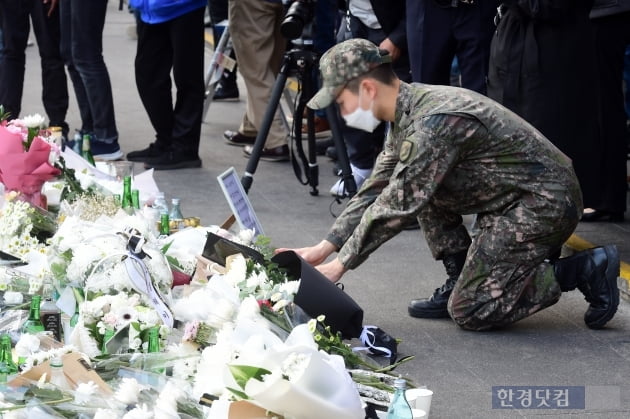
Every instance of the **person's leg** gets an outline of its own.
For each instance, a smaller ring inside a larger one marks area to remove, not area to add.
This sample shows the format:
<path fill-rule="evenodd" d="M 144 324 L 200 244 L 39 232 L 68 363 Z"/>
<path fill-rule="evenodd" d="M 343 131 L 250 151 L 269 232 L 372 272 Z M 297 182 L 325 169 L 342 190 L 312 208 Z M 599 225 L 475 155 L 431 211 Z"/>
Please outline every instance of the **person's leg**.
<path fill-rule="evenodd" d="M 71 45 L 72 37 L 71 15 L 72 11 L 72 0 L 60 0 L 58 4 L 60 19 L 60 52 L 68 71 L 70 77 L 77 102 L 82 123 L 79 136 L 83 133 L 89 133 L 93 132 L 94 123 L 85 87 L 82 79 L 73 62 Z"/>
<path fill-rule="evenodd" d="M 408 48 L 412 77 L 413 82 L 446 85 L 450 84 L 450 68 L 455 52 L 455 42 L 452 36 L 451 28 L 456 7 L 442 7 L 432 0 L 408 0 L 406 4 Z"/>
<path fill-rule="evenodd" d="M 484 330 L 513 323 L 556 303 L 560 297 L 561 287 L 556 278 L 553 265 L 546 260 L 559 251 L 562 245 L 573 232 L 579 218 L 579 209 L 567 207 L 564 216 L 541 218 L 542 212 L 534 203 L 532 208 L 521 205 L 499 215 L 488 214 L 478 215 L 477 224 L 479 229 L 470 247 L 466 262 L 449 300 L 448 308 L 452 318 L 462 328 L 470 330 Z M 536 200 L 532 197 L 530 204 Z"/>
<path fill-rule="evenodd" d="M 461 3 L 455 10 L 455 18 L 453 22 L 453 34 L 457 41 L 457 57 L 461 75 L 460 79 L 462 87 L 486 94 L 486 80 L 488 73 L 490 46 L 493 34 L 496 28 L 493 21 L 496 11 L 497 1 L 486 0 L 472 4 Z"/>
<path fill-rule="evenodd" d="M 251 127 L 259 128 L 269 103 L 269 98 L 281 63 L 285 41 L 282 37 L 279 30 L 280 23 L 283 16 L 283 9 L 281 4 L 254 0 L 230 0 L 229 11 L 232 39 L 240 68 L 240 72 L 247 87 L 247 105 L 246 114 L 239 131 L 247 136 L 247 131 L 251 132 Z M 286 135 L 280 119 L 280 114 L 276 112 L 267 137 L 265 149 L 273 149 L 286 145 Z"/>
<path fill-rule="evenodd" d="M 29 22 L 29 16 L 32 8 L 33 0 L 1 0 L 0 5 L 0 25 L 3 29 L 3 56 L 0 62 L 0 104 L 4 106 L 5 111 L 10 112 L 12 118 L 18 118 L 21 110 L 21 104 L 23 89 L 25 66 L 25 51 L 27 44 L 30 27 Z"/>
<path fill-rule="evenodd" d="M 437 205 L 433 203 L 429 203 L 418 216 L 418 220 L 430 249 L 434 258 L 442 261 L 447 275 L 447 279 L 444 284 L 434 290 L 433 294 L 427 298 L 414 299 L 409 303 L 408 312 L 412 317 L 423 318 L 446 318 L 450 316 L 447 307 L 448 301 L 464 265 L 471 239 L 464 225 L 462 216 L 449 211 L 447 205 Z"/>
<path fill-rule="evenodd" d="M 94 139 L 98 142 L 115 145 L 116 151 L 120 153 L 118 146 L 118 134 L 115 121 L 114 109 L 111 84 L 107 68 L 103 58 L 102 37 L 107 7 L 107 0 L 94 0 L 87 2 L 83 0 L 71 0 L 71 50 L 73 62 L 82 79 L 89 104 L 94 123 L 93 129 Z"/>
<path fill-rule="evenodd" d="M 51 126 L 60 126 L 65 137 L 68 133 L 68 126 L 65 120 L 69 104 L 66 73 L 64 63 L 60 53 L 60 24 L 59 9 L 55 8 L 50 16 L 48 16 L 49 5 L 39 1 L 34 1 L 31 17 L 41 59 L 42 77 L 42 96 L 43 104 L 49 119 Z"/>
<path fill-rule="evenodd" d="M 173 52 L 169 34 L 169 22 L 157 24 L 148 24 L 140 20 L 137 22 L 138 34 L 137 50 L 135 60 L 135 75 L 138 92 L 147 114 L 156 134 L 154 145 L 158 149 L 165 151 L 171 148 L 174 122 L 173 111 L 172 85 L 170 76 L 173 59 Z"/>
<path fill-rule="evenodd" d="M 592 19 L 595 37 L 599 88 L 599 116 L 600 146 L 602 154 L 599 164 L 594 170 L 599 170 L 601 174 L 601 202 L 593 208 L 603 215 L 609 214 L 611 219 L 615 221 L 623 221 L 623 214 L 626 210 L 627 178 L 626 157 L 627 153 L 626 126 L 623 93 L 621 89 L 623 73 L 623 63 L 626 45 L 630 40 L 630 11 L 622 14 Z"/>
<path fill-rule="evenodd" d="M 204 8 L 194 11 L 190 12 L 170 22 L 170 39 L 173 50 L 173 76 L 176 87 L 176 100 L 174 110 L 174 116 L 172 138 L 173 147 L 197 157 L 201 132 L 201 124 L 203 109 L 204 93 L 204 68 L 203 39 L 204 28 L 203 24 Z"/>

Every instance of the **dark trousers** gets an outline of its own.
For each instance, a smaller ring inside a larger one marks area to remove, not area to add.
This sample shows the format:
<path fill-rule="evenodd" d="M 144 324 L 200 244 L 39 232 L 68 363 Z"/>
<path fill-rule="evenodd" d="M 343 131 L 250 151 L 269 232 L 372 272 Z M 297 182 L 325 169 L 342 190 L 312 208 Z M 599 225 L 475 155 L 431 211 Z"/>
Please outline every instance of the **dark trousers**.
<path fill-rule="evenodd" d="M 193 153 L 197 155 L 199 146 L 204 95 L 204 8 L 200 8 L 169 21 L 157 24 L 148 24 L 139 20 L 138 25 L 138 39 L 135 66 L 136 83 L 140 97 L 156 134 L 156 143 L 159 147 L 176 151 Z M 173 107 L 171 73 L 172 69 L 176 90 L 175 104 Z"/>
<path fill-rule="evenodd" d="M 413 82 L 446 85 L 450 84 L 451 65 L 455 55 L 458 59 L 461 75 L 461 83 L 463 87 L 485 94 L 490 45 L 495 28 L 493 21 L 499 1 L 493 0 L 477 1 L 473 4 L 458 3 L 457 7 L 443 7 L 433 0 L 407 0 L 406 5 L 408 49 Z"/>
<path fill-rule="evenodd" d="M 103 58 L 102 37 L 106 14 L 107 0 L 60 0 L 59 4 L 61 19 L 61 52 L 66 64 L 73 83 L 82 121 L 82 131 L 93 134 L 95 140 L 110 143 L 117 142 L 118 136 L 115 119 L 111 84 L 108 71 Z"/>
<path fill-rule="evenodd" d="M 598 126 L 599 124 L 601 157 L 594 171 L 600 174 L 600 181 L 601 200 L 595 209 L 616 212 L 622 212 L 626 211 L 627 178 L 626 157 L 627 153 L 626 126 L 626 119 L 622 86 L 625 47 L 630 43 L 630 11 L 625 13 L 592 19 L 596 44 L 597 60 L 599 104 Z"/>
<path fill-rule="evenodd" d="M 60 30 L 59 13 L 56 8 L 50 17 L 47 16 L 49 6 L 44 4 L 41 0 L 1 0 L 0 5 L 0 14 L 4 45 L 3 59 L 0 60 L 0 104 L 4 105 L 6 111 L 10 112 L 13 118 L 18 118 L 20 114 L 23 91 L 25 67 L 25 50 L 27 45 L 30 28 L 29 18 L 32 24 L 39 50 L 41 61 L 42 87 L 42 101 L 51 126 L 60 126 L 67 130 L 65 119 L 68 106 L 68 100 L 67 81 L 63 61 L 59 51 Z"/>

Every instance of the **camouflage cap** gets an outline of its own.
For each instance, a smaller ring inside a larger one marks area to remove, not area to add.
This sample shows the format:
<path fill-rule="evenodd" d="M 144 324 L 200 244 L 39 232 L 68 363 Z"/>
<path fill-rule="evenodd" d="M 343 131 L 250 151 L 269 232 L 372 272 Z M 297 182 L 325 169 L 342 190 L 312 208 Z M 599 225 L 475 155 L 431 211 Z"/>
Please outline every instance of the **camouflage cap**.
<path fill-rule="evenodd" d="M 326 107 L 332 103 L 348 82 L 366 73 L 380 64 L 391 62 L 391 56 L 382 54 L 378 47 L 370 41 L 363 39 L 351 39 L 338 44 L 329 49 L 321 58 L 319 64 L 322 80 L 322 87 L 307 104 L 311 109 L 321 109 Z"/>

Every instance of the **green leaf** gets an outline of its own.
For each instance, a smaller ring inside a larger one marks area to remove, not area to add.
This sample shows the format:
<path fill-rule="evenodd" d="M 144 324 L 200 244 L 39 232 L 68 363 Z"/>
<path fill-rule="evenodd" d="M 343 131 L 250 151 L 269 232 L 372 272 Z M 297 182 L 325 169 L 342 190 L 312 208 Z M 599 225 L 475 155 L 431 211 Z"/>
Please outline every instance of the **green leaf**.
<path fill-rule="evenodd" d="M 239 398 L 244 400 L 248 400 L 249 398 L 246 393 L 245 393 L 241 391 L 230 387 L 226 387 L 226 389 L 233 393 L 235 395 Z"/>
<path fill-rule="evenodd" d="M 170 248 L 174 241 L 172 240 L 164 245 L 160 250 L 162 254 L 166 254 Z"/>
<path fill-rule="evenodd" d="M 249 379 L 253 378 L 261 382 L 263 376 L 271 374 L 270 371 L 263 368 L 253 366 L 241 365 L 229 365 L 230 372 L 231 372 L 236 382 L 240 387 L 244 389 L 246 384 Z"/>

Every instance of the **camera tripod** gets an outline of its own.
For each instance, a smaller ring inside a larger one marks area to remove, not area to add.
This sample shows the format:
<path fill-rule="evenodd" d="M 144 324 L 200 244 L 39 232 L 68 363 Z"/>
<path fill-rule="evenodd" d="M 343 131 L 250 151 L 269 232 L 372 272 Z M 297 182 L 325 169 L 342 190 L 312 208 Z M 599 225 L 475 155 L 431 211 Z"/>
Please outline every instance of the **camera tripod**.
<path fill-rule="evenodd" d="M 250 189 L 256 169 L 274 117 L 278 109 L 279 103 L 289 75 L 295 74 L 302 89 L 298 89 L 298 102 L 293 113 L 293 132 L 297 157 L 291 147 L 291 159 L 296 176 L 303 184 L 307 184 L 311 187 L 310 194 L 314 196 L 318 195 L 318 184 L 319 168 L 317 163 L 314 118 L 314 113 L 312 109 L 305 107 L 316 91 L 313 81 L 314 70 L 317 66 L 319 58 L 315 52 L 300 48 L 293 48 L 284 54 L 279 72 L 271 92 L 270 100 L 266 110 L 241 182 L 246 192 Z M 339 166 L 347 195 L 351 197 L 356 193 L 356 184 L 351 170 L 335 104 L 326 107 L 326 113 L 333 137 L 333 141 L 337 150 Z M 306 108 L 307 130 L 308 159 L 304 153 L 302 142 L 302 118 Z M 302 181 L 297 156 L 302 160 L 306 181 Z"/>

